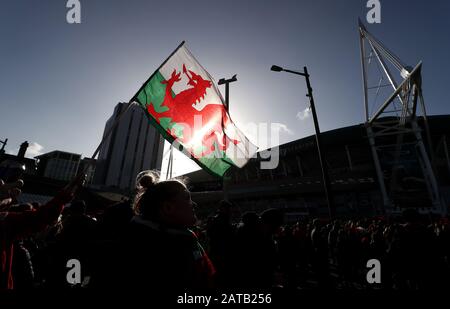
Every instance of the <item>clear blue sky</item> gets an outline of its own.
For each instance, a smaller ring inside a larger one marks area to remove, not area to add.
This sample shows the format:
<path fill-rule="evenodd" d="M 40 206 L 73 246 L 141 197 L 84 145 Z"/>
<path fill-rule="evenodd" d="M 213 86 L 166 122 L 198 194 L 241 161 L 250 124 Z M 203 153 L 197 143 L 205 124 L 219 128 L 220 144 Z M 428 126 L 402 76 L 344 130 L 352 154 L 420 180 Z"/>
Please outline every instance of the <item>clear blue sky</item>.
<path fill-rule="evenodd" d="M 280 142 L 284 143 L 312 134 L 313 128 L 311 117 L 300 120 L 295 115 L 306 108 L 304 81 L 296 76 L 270 72 L 270 65 L 276 64 L 295 70 L 307 65 L 310 72 L 321 127 L 323 131 L 363 122 L 362 90 L 357 25 L 357 17 L 366 18 L 366 0 L 333 1 L 314 0 L 240 1 L 137 1 L 81 0 L 82 24 L 66 24 L 66 0 L 0 0 L 0 139 L 9 138 L 7 150 L 14 153 L 24 139 L 36 143 L 35 151 L 45 152 L 58 149 L 90 156 L 100 141 L 105 123 L 117 102 L 129 100 L 149 76 L 182 40 L 186 40 L 191 51 L 216 80 L 238 74 L 238 81 L 231 86 L 231 116 L 243 131 L 249 122 L 260 123 L 264 122 L 281 123 Z M 367 25 L 368 30 L 378 37 L 407 64 L 414 65 L 423 59 L 423 88 L 429 114 L 449 114 L 450 109 L 448 88 L 450 84 L 450 0 L 432 1 L 382 0 L 381 24 Z"/>

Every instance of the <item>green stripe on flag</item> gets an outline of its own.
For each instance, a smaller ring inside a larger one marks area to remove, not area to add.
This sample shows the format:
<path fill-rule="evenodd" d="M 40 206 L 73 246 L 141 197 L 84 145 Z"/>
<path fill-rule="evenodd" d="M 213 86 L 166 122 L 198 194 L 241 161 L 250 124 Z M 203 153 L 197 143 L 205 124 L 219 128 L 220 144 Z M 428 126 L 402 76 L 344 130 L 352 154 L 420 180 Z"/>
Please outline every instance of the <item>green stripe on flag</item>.
<path fill-rule="evenodd" d="M 218 158 L 211 158 L 203 157 L 196 160 L 194 160 L 198 163 L 202 163 L 200 164 L 208 168 L 206 170 L 216 176 L 223 177 L 224 174 L 232 165 L 228 163 L 222 159 Z"/>
<path fill-rule="evenodd" d="M 139 93 L 136 98 L 137 100 L 144 109 L 146 109 L 146 105 L 152 101 L 155 111 L 160 112 L 168 111 L 168 107 L 161 107 L 165 96 L 166 85 L 161 83 L 166 80 L 165 79 L 162 74 L 158 71 Z M 172 90 L 172 97 L 175 97 L 175 94 Z"/>

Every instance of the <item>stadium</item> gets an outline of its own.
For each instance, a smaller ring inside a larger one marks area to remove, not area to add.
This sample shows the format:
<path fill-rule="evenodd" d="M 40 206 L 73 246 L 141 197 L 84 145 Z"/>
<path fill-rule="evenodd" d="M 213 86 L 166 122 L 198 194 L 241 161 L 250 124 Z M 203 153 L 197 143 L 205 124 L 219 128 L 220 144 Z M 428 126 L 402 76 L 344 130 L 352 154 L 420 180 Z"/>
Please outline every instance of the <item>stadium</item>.
<path fill-rule="evenodd" d="M 322 133 L 322 143 L 325 150 L 326 166 L 330 174 L 332 194 L 337 215 L 371 216 L 398 213 L 407 208 L 414 208 L 423 213 L 444 214 L 443 209 L 433 206 L 419 162 L 418 151 L 410 144 L 404 146 L 396 163 L 395 152 L 391 149 L 382 152 L 380 156 L 385 183 L 388 184 L 391 204 L 385 207 L 379 185 L 369 142 L 364 124 L 359 124 Z M 260 169 L 261 155 L 253 159 L 242 169 L 235 169 L 230 173 L 231 178 L 228 182 L 228 198 L 238 206 L 241 211 L 261 211 L 270 207 L 279 208 L 283 210 L 288 220 L 307 215 L 328 216 L 328 211 L 323 189 L 319 160 L 314 136 L 310 136 L 279 146 L 279 163 L 277 169 Z M 432 163 L 439 185 L 441 197 L 445 205 L 449 205 L 449 178 L 450 164 L 448 154 L 447 137 L 450 132 L 448 125 L 450 115 L 428 116 L 428 123 L 431 134 L 431 143 L 425 140 L 426 144 L 432 145 L 433 159 Z M 194 200 L 199 204 L 200 210 L 211 210 L 224 195 L 222 181 L 201 170 L 185 175 L 191 182 Z M 395 144 L 395 135 L 383 141 L 388 144 Z M 422 117 L 417 120 L 421 128 L 425 125 Z M 392 170 L 395 166 L 396 173 L 393 177 Z M 387 122 L 393 118 L 383 118 Z"/>

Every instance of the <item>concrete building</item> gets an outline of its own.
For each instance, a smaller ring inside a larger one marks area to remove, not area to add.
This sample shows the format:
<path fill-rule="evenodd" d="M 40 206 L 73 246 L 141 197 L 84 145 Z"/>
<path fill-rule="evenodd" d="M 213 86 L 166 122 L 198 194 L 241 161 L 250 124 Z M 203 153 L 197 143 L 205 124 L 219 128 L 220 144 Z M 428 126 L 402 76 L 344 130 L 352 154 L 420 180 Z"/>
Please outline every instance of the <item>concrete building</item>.
<path fill-rule="evenodd" d="M 57 180 L 68 181 L 72 180 L 76 175 L 80 163 L 81 155 L 62 151 L 54 151 L 37 156 L 36 159 L 38 159 L 38 164 L 37 175 L 43 177 L 49 178 Z"/>
<path fill-rule="evenodd" d="M 120 120 L 102 146 L 98 158 L 93 182 L 95 186 L 104 187 L 112 187 L 127 190 L 134 187 L 135 176 L 142 170 L 153 169 L 161 170 L 161 168 L 164 145 L 164 141 L 157 130 L 151 125 L 145 113 L 141 107 L 137 106 L 132 106 Z M 113 126 L 117 118 L 126 107 L 127 103 L 120 103 L 116 105 L 113 114 L 106 123 L 103 137 L 105 137 Z"/>

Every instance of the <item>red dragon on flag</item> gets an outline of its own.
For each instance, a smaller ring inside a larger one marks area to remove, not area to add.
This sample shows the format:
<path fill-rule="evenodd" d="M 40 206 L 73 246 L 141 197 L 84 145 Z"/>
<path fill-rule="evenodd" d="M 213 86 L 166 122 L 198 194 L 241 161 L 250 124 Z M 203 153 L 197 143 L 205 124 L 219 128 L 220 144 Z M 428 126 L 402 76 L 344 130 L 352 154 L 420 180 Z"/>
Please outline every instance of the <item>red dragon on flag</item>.
<path fill-rule="evenodd" d="M 205 97 L 208 88 L 212 86 L 212 82 L 206 79 L 189 69 L 190 77 L 187 71 L 186 67 L 183 63 L 183 73 L 188 77 L 188 81 L 187 85 L 192 86 L 184 90 L 173 96 L 172 89 L 174 83 L 181 81 L 180 75 L 175 68 L 169 80 L 165 80 L 160 83 L 166 85 L 165 95 L 161 107 L 166 107 L 169 109 L 161 113 L 156 111 L 152 102 L 149 102 L 146 106 L 149 113 L 160 123 L 160 119 L 165 117 L 171 118 L 171 122 L 181 125 L 185 128 L 188 128 L 194 132 L 187 132 L 183 131 L 183 135 L 179 139 L 183 145 L 191 145 L 191 141 L 199 135 L 196 129 L 203 130 L 200 134 L 203 147 L 202 153 L 196 155 L 194 151 L 191 152 L 197 157 L 202 157 L 208 155 L 216 150 L 216 146 L 220 151 L 225 151 L 230 143 L 237 145 L 239 141 L 228 137 L 224 132 L 222 128 L 226 128 L 230 123 L 230 119 L 223 105 L 213 104 L 208 104 L 200 111 L 196 110 L 193 106 Z M 167 129 L 169 134 L 174 135 L 174 129 Z M 196 121 L 201 123 L 203 127 L 199 128 Z"/>

